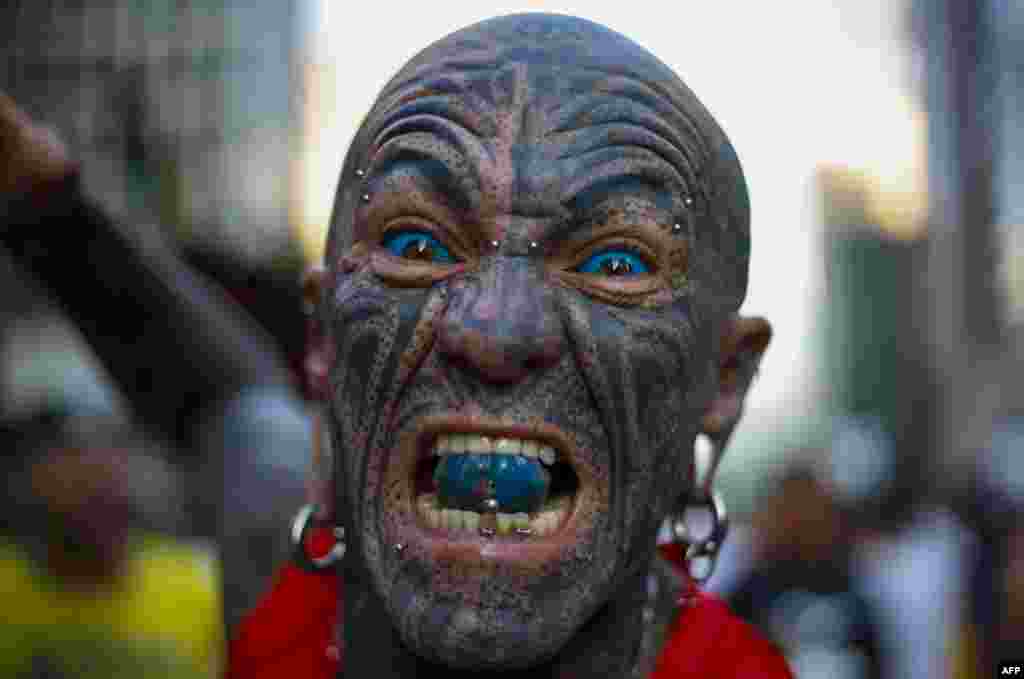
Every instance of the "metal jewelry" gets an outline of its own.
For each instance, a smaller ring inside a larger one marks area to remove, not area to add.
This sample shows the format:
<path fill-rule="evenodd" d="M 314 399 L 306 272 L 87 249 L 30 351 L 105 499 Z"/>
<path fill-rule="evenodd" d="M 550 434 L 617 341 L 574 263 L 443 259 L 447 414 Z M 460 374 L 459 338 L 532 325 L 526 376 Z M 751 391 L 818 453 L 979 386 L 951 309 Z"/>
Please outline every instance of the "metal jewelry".
<path fill-rule="evenodd" d="M 721 546 L 727 536 L 729 523 L 725 505 L 720 493 L 713 491 L 709 496 L 699 502 L 691 502 L 681 511 L 670 516 L 669 521 L 673 541 L 685 546 L 684 558 L 691 578 L 700 584 L 706 582 L 714 571 Z M 698 535 L 685 520 L 685 508 L 706 508 L 710 512 L 711 528 L 703 537 Z"/>
<path fill-rule="evenodd" d="M 325 555 L 321 557 L 313 557 L 309 555 L 305 545 L 305 540 L 311 525 L 316 521 L 317 505 L 308 503 L 301 508 L 292 522 L 290 534 L 290 540 L 292 544 L 292 557 L 295 564 L 304 570 L 311 573 L 324 573 L 333 567 L 344 555 L 346 551 L 345 532 L 341 526 L 335 526 L 333 530 L 336 541 L 331 550 Z"/>

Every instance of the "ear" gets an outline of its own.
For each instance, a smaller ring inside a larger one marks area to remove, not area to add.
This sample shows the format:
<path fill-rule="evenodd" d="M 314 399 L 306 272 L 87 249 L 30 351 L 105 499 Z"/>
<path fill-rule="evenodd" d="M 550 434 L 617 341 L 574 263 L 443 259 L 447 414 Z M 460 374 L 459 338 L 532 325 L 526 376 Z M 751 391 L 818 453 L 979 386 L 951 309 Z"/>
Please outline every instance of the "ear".
<path fill-rule="evenodd" d="M 328 377 L 334 358 L 334 348 L 329 339 L 317 312 L 326 286 L 327 275 L 323 266 L 312 266 L 305 272 L 302 282 L 304 307 L 307 315 L 307 341 L 304 365 L 307 394 L 309 398 L 319 401 L 326 400 L 328 393 Z"/>
<path fill-rule="evenodd" d="M 727 320 L 721 336 L 717 367 L 718 375 L 718 389 L 703 417 L 701 431 L 713 441 L 720 452 L 738 422 L 743 408 L 744 399 L 758 369 L 762 357 L 771 339 L 772 331 L 770 324 L 762 318 L 746 318 L 734 316 Z M 717 459 L 712 464 L 717 465 Z"/>

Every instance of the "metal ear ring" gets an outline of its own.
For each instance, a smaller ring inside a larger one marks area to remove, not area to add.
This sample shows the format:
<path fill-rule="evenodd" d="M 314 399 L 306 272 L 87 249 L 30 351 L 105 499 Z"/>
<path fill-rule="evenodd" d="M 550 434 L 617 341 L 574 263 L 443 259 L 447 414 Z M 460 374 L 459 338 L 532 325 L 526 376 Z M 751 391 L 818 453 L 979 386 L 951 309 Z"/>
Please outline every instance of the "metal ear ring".
<path fill-rule="evenodd" d="M 729 523 L 725 505 L 720 493 L 714 491 L 702 501 L 688 503 L 682 510 L 669 516 L 670 527 L 673 541 L 684 546 L 684 556 L 690 576 L 698 583 L 706 582 L 714 572 L 721 547 L 728 533 Z M 701 536 L 690 526 L 686 519 L 686 508 L 705 508 L 710 512 L 711 529 Z"/>
<path fill-rule="evenodd" d="M 290 536 L 290 540 L 292 544 L 292 558 L 296 565 L 305 571 L 312 573 L 322 573 L 332 568 L 344 555 L 346 551 L 346 546 L 344 529 L 340 526 L 334 526 L 333 533 L 336 541 L 330 551 L 322 557 L 311 557 L 307 551 L 305 541 L 311 525 L 316 521 L 317 504 L 307 504 L 301 508 L 292 522 Z"/>
<path fill-rule="evenodd" d="M 696 437 L 694 450 L 695 492 L 672 513 L 667 516 L 673 542 L 683 546 L 686 566 L 691 577 L 698 583 L 705 583 L 713 573 L 722 544 L 727 536 L 729 524 L 725 504 L 720 494 L 712 486 L 716 469 L 732 431 L 731 427 L 713 435 L 701 434 Z M 687 510 L 706 509 L 710 517 L 710 530 L 695 531 L 687 521 Z"/>

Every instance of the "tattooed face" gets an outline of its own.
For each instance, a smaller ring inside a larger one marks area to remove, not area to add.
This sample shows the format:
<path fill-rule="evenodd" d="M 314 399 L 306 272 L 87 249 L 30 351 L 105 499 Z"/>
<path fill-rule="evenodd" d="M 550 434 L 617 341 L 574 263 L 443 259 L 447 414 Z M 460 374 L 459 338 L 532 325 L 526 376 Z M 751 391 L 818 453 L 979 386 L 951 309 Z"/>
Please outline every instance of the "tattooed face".
<path fill-rule="evenodd" d="M 723 319 L 735 311 L 745 287 L 748 219 L 745 186 L 732 149 L 708 113 L 670 70 L 630 41 L 600 26 L 567 17 L 528 15 L 494 20 L 460 31 L 422 52 L 388 84 L 360 129 L 345 164 L 328 252 L 330 276 L 321 311 L 332 355 L 329 383 L 339 509 L 347 525 L 351 555 L 365 571 L 406 645 L 424 657 L 468 668 L 524 666 L 552 655 L 570 639 L 627 577 L 649 564 L 658 525 L 673 500 L 690 487 L 693 439 L 718 386 L 717 355 Z"/>

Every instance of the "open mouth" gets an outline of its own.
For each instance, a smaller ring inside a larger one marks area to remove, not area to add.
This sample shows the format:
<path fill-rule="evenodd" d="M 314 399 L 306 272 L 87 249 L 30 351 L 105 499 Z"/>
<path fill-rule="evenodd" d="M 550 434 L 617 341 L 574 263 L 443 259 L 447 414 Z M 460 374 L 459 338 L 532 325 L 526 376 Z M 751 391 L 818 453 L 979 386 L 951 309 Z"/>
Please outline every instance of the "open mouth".
<path fill-rule="evenodd" d="M 560 442 L 526 436 L 490 435 L 465 431 L 439 431 L 421 438 L 420 453 L 414 470 L 415 512 L 420 526 L 452 536 L 477 534 L 485 537 L 512 536 L 523 538 L 553 536 L 565 526 L 573 512 L 582 484 Z"/>

